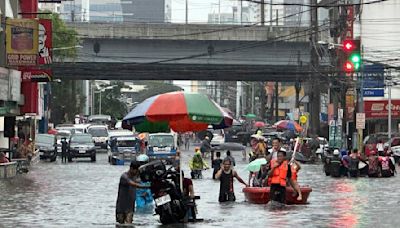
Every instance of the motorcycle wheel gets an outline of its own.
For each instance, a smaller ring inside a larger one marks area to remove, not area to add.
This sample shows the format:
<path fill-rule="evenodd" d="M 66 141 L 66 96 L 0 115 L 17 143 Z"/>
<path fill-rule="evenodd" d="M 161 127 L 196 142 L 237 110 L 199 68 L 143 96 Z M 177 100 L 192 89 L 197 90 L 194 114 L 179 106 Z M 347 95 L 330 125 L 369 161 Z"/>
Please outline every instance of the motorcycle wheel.
<path fill-rule="evenodd" d="M 164 225 L 172 224 L 177 222 L 172 213 L 170 205 L 168 204 L 159 209 L 160 222 Z"/>

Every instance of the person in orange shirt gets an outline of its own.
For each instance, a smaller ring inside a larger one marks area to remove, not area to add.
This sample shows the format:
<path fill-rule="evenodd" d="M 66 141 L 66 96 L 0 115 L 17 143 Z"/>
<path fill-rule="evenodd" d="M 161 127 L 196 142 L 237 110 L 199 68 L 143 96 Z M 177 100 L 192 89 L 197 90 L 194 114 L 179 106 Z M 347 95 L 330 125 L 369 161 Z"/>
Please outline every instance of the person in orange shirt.
<path fill-rule="evenodd" d="M 287 181 L 291 185 L 298 195 L 298 200 L 302 200 L 301 192 L 297 182 L 292 179 L 292 170 L 291 166 L 286 159 L 286 151 L 277 151 L 277 159 L 271 159 L 271 169 L 269 172 L 270 184 L 270 197 L 272 201 L 278 202 L 284 204 L 285 202 Z"/>

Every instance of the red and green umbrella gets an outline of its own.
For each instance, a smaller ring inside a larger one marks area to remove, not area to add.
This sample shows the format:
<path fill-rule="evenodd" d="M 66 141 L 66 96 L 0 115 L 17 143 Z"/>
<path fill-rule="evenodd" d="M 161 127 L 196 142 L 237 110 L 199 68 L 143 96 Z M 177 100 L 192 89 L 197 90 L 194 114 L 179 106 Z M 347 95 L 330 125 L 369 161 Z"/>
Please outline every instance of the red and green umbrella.
<path fill-rule="evenodd" d="M 233 119 L 226 111 L 205 95 L 196 93 L 172 92 L 154 96 L 147 99 L 138 105 L 128 114 L 124 117 L 124 121 L 130 125 L 134 125 L 137 131 L 146 132 L 156 132 L 168 130 L 168 127 L 177 132 L 196 131 L 201 131 L 207 129 L 208 125 L 213 125 L 214 128 L 224 128 L 232 126 Z"/>

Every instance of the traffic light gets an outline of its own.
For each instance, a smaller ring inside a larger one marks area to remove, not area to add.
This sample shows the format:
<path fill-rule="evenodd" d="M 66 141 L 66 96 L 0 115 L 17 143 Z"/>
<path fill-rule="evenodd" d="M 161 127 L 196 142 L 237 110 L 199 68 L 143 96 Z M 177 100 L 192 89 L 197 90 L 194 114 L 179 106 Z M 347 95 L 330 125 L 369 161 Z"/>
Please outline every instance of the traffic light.
<path fill-rule="evenodd" d="M 360 44 L 360 40 L 344 40 L 342 44 L 344 55 L 344 63 L 343 70 L 347 73 L 351 73 L 359 71 L 361 69 L 362 59 L 361 61 Z"/>

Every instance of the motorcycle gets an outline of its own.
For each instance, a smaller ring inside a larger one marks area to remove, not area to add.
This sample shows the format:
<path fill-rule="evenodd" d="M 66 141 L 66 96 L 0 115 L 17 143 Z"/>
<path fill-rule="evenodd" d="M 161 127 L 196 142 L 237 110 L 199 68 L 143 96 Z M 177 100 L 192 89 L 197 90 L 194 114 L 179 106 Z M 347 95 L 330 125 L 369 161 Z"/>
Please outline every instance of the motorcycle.
<path fill-rule="evenodd" d="M 160 160 L 155 160 L 153 161 L 141 166 L 139 169 L 141 178 L 142 181 L 151 182 L 151 191 L 156 205 L 155 212 L 160 216 L 160 220 L 163 225 L 176 223 L 183 222 L 188 210 L 187 204 L 183 198 L 182 192 L 179 187 L 179 174 L 172 167 L 167 170 L 164 163 Z"/>

